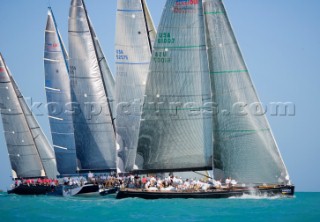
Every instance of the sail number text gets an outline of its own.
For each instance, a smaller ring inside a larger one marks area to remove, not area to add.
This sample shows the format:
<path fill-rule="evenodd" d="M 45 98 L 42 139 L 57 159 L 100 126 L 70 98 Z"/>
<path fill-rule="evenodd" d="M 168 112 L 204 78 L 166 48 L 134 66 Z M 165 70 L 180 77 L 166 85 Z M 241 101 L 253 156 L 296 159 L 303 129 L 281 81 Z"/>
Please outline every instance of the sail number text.
<path fill-rule="evenodd" d="M 128 55 L 125 55 L 124 51 L 119 49 L 117 50 L 116 51 L 116 59 L 121 60 L 128 60 Z"/>

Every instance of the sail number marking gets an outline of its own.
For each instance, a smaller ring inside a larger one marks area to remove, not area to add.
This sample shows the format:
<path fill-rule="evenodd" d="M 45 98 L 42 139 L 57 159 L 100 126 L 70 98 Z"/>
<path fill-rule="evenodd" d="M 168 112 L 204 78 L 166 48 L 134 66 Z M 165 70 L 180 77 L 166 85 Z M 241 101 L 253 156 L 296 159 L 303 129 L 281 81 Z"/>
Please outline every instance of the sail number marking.
<path fill-rule="evenodd" d="M 175 43 L 175 38 L 172 38 L 170 33 L 169 32 L 165 32 L 163 33 L 159 33 L 158 36 L 158 43 L 168 43 L 170 44 Z"/>
<path fill-rule="evenodd" d="M 153 59 L 155 63 L 169 63 L 171 62 L 171 58 L 169 57 L 168 56 L 168 52 L 164 51 L 160 51 L 160 52 L 157 51 L 155 52 L 154 53 Z"/>
<path fill-rule="evenodd" d="M 128 55 L 125 54 L 123 50 L 117 49 L 116 52 L 116 59 L 121 60 L 128 60 Z"/>

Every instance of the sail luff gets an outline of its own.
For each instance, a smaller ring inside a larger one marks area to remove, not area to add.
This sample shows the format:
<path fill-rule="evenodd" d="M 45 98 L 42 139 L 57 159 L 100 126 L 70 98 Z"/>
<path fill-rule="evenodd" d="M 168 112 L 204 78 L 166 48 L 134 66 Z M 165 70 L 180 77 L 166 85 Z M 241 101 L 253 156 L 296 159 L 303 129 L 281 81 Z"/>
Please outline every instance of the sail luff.
<path fill-rule="evenodd" d="M 252 81 L 238 45 L 224 7 L 222 1 L 218 0 L 206 0 L 204 4 L 204 10 L 206 25 L 207 42 L 213 97 L 213 101 L 217 106 L 219 111 L 224 111 L 214 115 L 214 140 L 215 178 L 219 179 L 230 176 L 242 182 L 249 183 L 261 182 L 268 183 L 285 183 L 288 179 L 288 173 L 274 138 Z M 257 113 L 252 113 L 252 105 Z"/>
<path fill-rule="evenodd" d="M 207 112 L 206 107 L 211 101 L 210 79 L 204 32 L 204 21 L 201 1 L 184 1 L 168 0 L 162 15 L 150 64 L 148 78 L 146 86 L 144 103 L 139 136 L 139 141 L 136 160 L 141 162 L 141 170 L 153 172 L 173 171 L 190 170 L 207 170 L 212 168 L 212 117 Z"/>
<path fill-rule="evenodd" d="M 75 146 L 74 132 L 71 113 L 67 106 L 70 106 L 71 100 L 70 82 L 68 74 L 68 55 L 57 27 L 51 7 L 49 9 L 45 34 L 44 55 L 45 85 L 48 107 L 48 114 L 54 151 L 56 155 L 58 170 L 62 175 L 67 174 L 72 174 L 76 173 L 77 167 L 77 162 Z"/>
<path fill-rule="evenodd" d="M 72 100 L 74 105 L 73 110 L 73 122 L 75 133 L 77 155 L 80 163 L 79 165 L 80 171 L 85 171 L 89 170 L 96 171 L 105 171 L 116 170 L 116 156 L 115 137 L 113 121 L 110 104 L 109 104 L 101 71 L 97 55 L 96 47 L 92 33 L 93 31 L 82 0 L 72 0 L 69 15 L 69 52 L 70 76 L 72 95 Z"/>

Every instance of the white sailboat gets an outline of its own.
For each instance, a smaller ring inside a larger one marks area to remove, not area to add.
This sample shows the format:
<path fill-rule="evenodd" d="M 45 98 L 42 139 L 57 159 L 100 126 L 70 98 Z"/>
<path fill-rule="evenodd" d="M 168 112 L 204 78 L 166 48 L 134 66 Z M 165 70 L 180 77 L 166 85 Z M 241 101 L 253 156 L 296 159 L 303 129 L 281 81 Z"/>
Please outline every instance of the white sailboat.
<path fill-rule="evenodd" d="M 215 104 L 224 109 L 229 109 L 237 102 L 251 103 L 259 101 L 244 63 L 221 1 L 217 0 L 204 1 L 204 8 L 201 0 L 167 0 L 159 26 L 149 69 L 149 73 L 146 85 L 144 105 L 140 126 L 138 146 L 135 160 L 142 163 L 136 172 L 149 173 L 206 170 L 214 170 L 214 178 L 218 180 L 231 177 L 243 185 L 234 187 L 215 187 L 209 190 L 155 191 L 125 188 L 119 191 L 116 198 L 139 197 L 147 199 L 166 198 L 221 198 L 250 194 L 253 190 L 259 194 L 273 195 L 277 194 L 290 196 L 294 194 L 294 187 L 288 179 L 288 174 L 265 117 L 243 116 L 234 114 L 226 115 L 217 115 Z"/>
<path fill-rule="evenodd" d="M 17 180 L 35 178 L 56 178 L 57 174 L 56 162 L 54 152 L 47 139 L 33 115 L 12 76 L 1 54 L 0 55 L 0 101 L 1 113 L 6 142 L 12 170 L 12 178 Z M 9 191 L 9 193 L 24 194 L 45 194 L 51 190 L 49 186 L 30 186 L 22 184 Z"/>

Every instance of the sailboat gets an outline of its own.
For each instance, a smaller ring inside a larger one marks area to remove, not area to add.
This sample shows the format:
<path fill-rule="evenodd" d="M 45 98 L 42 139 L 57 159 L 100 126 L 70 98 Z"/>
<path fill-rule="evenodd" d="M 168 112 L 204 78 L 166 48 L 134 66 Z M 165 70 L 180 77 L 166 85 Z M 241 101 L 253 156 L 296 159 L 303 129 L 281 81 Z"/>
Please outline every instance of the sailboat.
<path fill-rule="evenodd" d="M 117 198 L 138 197 L 147 199 L 168 198 L 224 198 L 246 194 L 271 195 L 281 195 L 292 196 L 294 192 L 294 187 L 289 179 L 288 173 L 276 144 L 265 116 L 247 115 L 241 115 L 231 112 L 233 105 L 239 102 L 250 103 L 259 102 L 258 97 L 254 88 L 233 33 L 222 2 L 218 0 L 195 1 L 191 0 L 167 0 L 160 23 L 152 55 L 146 86 L 144 103 L 140 126 L 136 160 L 140 162 L 140 168 L 132 172 L 150 173 L 213 170 L 215 180 L 223 180 L 230 177 L 238 181 L 238 185 L 213 187 L 209 189 L 194 189 L 167 191 L 123 188 L 117 193 Z M 228 116 L 225 111 L 220 114 L 216 112 L 217 106 L 230 112 Z"/>
<path fill-rule="evenodd" d="M 83 0 L 72 0 L 69 15 L 69 73 L 73 106 L 73 121 L 75 141 L 79 172 L 80 174 L 89 173 L 101 173 L 103 174 L 117 171 L 117 163 L 115 136 L 115 131 L 112 101 L 114 81 L 109 69 L 105 69 L 108 67 L 91 23 Z M 76 189 L 67 192 L 66 195 L 73 195 L 81 193 L 96 193 L 100 190 L 97 184 L 86 185 L 82 187 L 86 190 L 85 191 Z"/>
<path fill-rule="evenodd" d="M 33 115 L 6 65 L 1 53 L 0 56 L 0 103 L 1 113 L 6 142 L 12 170 L 12 178 L 18 181 L 23 179 L 46 178 L 56 178 L 57 174 L 56 162 L 54 152 L 47 139 Z M 13 189 L 8 191 L 8 193 L 23 194 L 45 194 L 52 191 L 51 190 L 50 186 L 40 185 L 34 185 L 18 184 Z"/>
<path fill-rule="evenodd" d="M 143 100 L 146 82 L 152 49 L 156 34 L 155 28 L 148 8 L 144 0 L 134 0 L 130 1 L 124 0 L 118 0 L 117 5 L 117 17 L 115 45 L 116 51 L 116 90 L 117 112 L 116 120 L 117 140 L 120 148 L 118 154 L 120 158 L 119 167 L 122 172 L 128 172 L 135 167 L 136 148 L 138 141 L 142 102 Z"/>
<path fill-rule="evenodd" d="M 67 112 L 71 102 L 71 95 L 68 71 L 69 73 L 68 59 L 68 55 L 57 27 L 53 13 L 51 8 L 49 8 L 45 33 L 44 58 L 45 80 L 45 85 L 48 107 L 48 114 L 53 144 L 57 162 L 57 168 L 61 177 L 68 176 L 76 174 L 77 168 L 77 163 L 73 125 L 71 111 Z"/>

